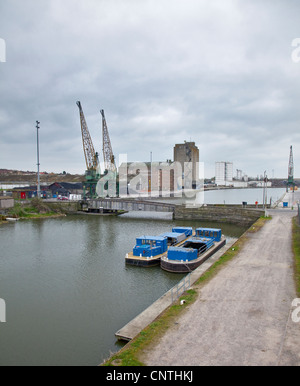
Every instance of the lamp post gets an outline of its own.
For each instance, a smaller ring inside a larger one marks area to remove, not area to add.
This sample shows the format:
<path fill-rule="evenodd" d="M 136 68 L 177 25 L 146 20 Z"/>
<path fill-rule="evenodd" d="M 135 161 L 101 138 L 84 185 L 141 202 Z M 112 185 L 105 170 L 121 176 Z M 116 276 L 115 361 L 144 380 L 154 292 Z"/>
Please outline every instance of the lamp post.
<path fill-rule="evenodd" d="M 264 173 L 264 177 L 263 192 L 263 208 L 265 212 L 265 217 L 266 215 L 266 206 L 267 196 L 266 189 L 267 185 L 267 181 L 266 170 Z"/>
<path fill-rule="evenodd" d="M 38 179 L 37 184 L 37 198 L 40 198 L 41 193 L 40 190 L 40 168 L 39 151 L 39 131 L 40 127 L 39 126 L 40 122 L 38 121 L 36 121 L 37 137 L 37 169 L 38 167 L 37 175 Z"/>

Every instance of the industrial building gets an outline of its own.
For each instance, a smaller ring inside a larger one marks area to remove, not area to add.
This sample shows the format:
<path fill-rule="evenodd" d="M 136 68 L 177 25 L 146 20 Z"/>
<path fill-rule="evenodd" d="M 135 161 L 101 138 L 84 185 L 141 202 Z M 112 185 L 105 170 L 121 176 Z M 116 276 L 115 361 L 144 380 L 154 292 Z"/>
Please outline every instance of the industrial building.
<path fill-rule="evenodd" d="M 216 162 L 215 165 L 215 173 L 216 171 L 215 180 L 215 184 L 218 186 L 229 186 L 233 185 L 233 163 L 231 162 Z"/>
<path fill-rule="evenodd" d="M 194 187 L 197 183 L 199 179 L 199 150 L 195 143 L 196 142 L 187 142 L 185 140 L 183 144 L 176 144 L 174 148 L 174 162 L 178 162 L 180 163 L 182 167 L 182 171 L 184 172 L 184 163 L 191 163 L 192 165 L 192 183 Z"/>
<path fill-rule="evenodd" d="M 0 211 L 3 210 L 9 209 L 14 207 L 14 199 L 10 197 L 6 197 L 0 196 Z"/>
<path fill-rule="evenodd" d="M 182 144 L 176 144 L 174 148 L 174 164 L 170 159 L 165 162 L 144 162 L 122 163 L 119 168 L 120 196 L 139 194 L 149 195 L 150 191 L 152 196 L 168 196 L 181 191 L 183 186 L 186 188 L 192 188 L 196 186 L 199 180 L 199 150 L 195 142 L 185 142 Z M 191 183 L 190 187 L 184 182 L 184 177 Z M 190 168 L 185 170 L 185 163 L 190 163 Z M 178 163 L 181 166 L 178 169 Z M 187 175 L 189 171 L 191 175 Z"/>
<path fill-rule="evenodd" d="M 69 183 L 62 182 L 58 183 L 54 183 L 50 185 L 41 185 L 40 188 L 41 198 L 57 198 L 61 196 L 69 197 L 71 195 L 81 196 L 83 193 L 83 188 L 82 183 Z M 24 200 L 33 198 L 37 196 L 37 186 L 36 185 L 32 186 L 28 186 L 15 188 L 13 190 L 13 198 L 17 200 Z"/>
<path fill-rule="evenodd" d="M 120 196 L 129 195 L 142 194 L 149 195 L 150 191 L 152 196 L 170 195 L 174 192 L 175 180 L 175 172 L 171 163 L 147 162 L 134 162 L 132 163 L 121 163 L 119 170 Z"/>

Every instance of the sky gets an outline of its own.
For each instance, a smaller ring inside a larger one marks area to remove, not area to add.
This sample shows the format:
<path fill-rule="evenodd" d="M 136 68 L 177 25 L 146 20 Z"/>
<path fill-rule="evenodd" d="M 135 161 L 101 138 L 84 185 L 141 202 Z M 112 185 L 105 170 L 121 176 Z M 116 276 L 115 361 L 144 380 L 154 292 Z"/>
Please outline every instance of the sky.
<path fill-rule="evenodd" d="M 42 171 L 55 172 L 84 173 L 86 167 L 82 144 L 79 111 L 75 101 L 81 101 L 88 127 L 96 150 L 102 159 L 102 124 L 100 109 L 104 110 L 115 157 L 126 153 L 129 161 L 150 161 L 150 152 L 154 161 L 173 159 L 174 144 L 192 140 L 200 149 L 200 161 L 204 163 L 205 177 L 209 178 L 215 176 L 215 161 L 233 162 L 234 170 L 239 169 L 249 176 L 263 175 L 265 170 L 269 177 L 287 178 L 290 146 L 293 146 L 295 177 L 300 177 L 300 48 L 300 2 L 295 0 L 143 0 L 0 0 L 0 168 L 36 171 L 36 120 L 40 121 L 40 162 Z"/>

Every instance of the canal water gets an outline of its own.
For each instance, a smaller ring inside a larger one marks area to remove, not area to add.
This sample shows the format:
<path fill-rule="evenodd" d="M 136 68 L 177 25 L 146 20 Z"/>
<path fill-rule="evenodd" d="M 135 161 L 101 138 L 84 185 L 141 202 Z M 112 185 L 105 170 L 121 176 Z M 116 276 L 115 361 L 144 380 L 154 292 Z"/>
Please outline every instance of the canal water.
<path fill-rule="evenodd" d="M 157 235 L 170 230 L 172 226 L 183 225 L 196 227 L 204 225 L 209 226 L 217 224 L 150 219 L 138 219 L 81 215 L 75 215 L 62 218 L 20 221 L 14 224 L 7 224 L 0 226 L 0 297 L 6 301 L 6 323 L 0 323 L 0 366 L 9 365 L 35 365 L 94 366 L 99 364 L 113 352 L 118 350 L 123 346 L 115 340 L 114 333 L 175 285 L 184 276 L 163 271 L 159 268 L 138 268 L 125 265 L 125 254 L 133 248 L 136 237 L 144 235 Z M 228 238 L 237 237 L 245 230 L 240 227 L 222 224 L 222 231 Z"/>
<path fill-rule="evenodd" d="M 215 190 L 207 191 L 202 194 L 198 194 L 196 201 L 200 202 L 203 198 L 204 204 L 242 204 L 244 201 L 248 204 L 253 205 L 257 202 L 259 204 L 263 204 L 264 196 L 264 188 L 250 188 L 248 189 L 231 189 Z M 266 201 L 269 204 L 271 200 L 272 204 L 279 200 L 286 192 L 286 188 L 270 188 L 265 190 Z"/>
<path fill-rule="evenodd" d="M 211 204 L 241 205 L 242 203 L 246 203 L 251 205 L 255 205 L 256 201 L 259 205 L 262 205 L 264 201 L 264 188 L 248 188 L 246 189 L 224 189 L 210 190 L 202 192 L 196 193 L 193 190 L 190 194 L 190 198 L 186 198 L 185 196 L 178 198 L 158 198 L 154 201 L 161 201 L 169 203 L 196 205 Z M 269 205 L 270 201 L 273 204 L 281 198 L 285 194 L 286 190 L 285 188 L 269 188 L 265 190 L 266 201 Z"/>

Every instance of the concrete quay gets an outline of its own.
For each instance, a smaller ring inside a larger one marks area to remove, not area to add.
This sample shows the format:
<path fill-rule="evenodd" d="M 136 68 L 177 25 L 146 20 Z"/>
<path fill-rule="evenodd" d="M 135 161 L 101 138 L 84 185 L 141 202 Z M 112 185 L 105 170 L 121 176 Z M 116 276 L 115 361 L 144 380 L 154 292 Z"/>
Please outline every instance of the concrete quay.
<path fill-rule="evenodd" d="M 133 339 L 145 328 L 151 323 L 164 311 L 172 304 L 172 293 L 175 289 L 171 289 L 154 303 L 144 311 L 122 328 L 115 334 L 118 339 L 126 341 L 129 341 Z M 191 273 L 190 282 L 191 287 L 203 274 L 206 271 L 233 245 L 236 240 L 231 240 L 229 243 L 227 240 L 227 244 L 207 261 Z M 272 216 L 279 212 L 279 215 L 287 215 L 288 218 L 293 216 L 297 213 L 289 211 L 289 207 L 284 209 L 274 210 L 268 210 L 268 213 L 272 212 Z M 293 193 L 286 193 L 282 199 L 282 201 L 292 203 L 293 199 L 295 200 L 295 196 L 291 197 Z M 256 211 L 251 215 L 254 216 L 253 221 L 257 218 L 258 214 L 262 215 L 262 211 Z"/>
<path fill-rule="evenodd" d="M 197 207 L 187 207 L 184 205 L 179 205 L 140 199 L 123 199 L 119 198 L 101 199 L 96 199 L 88 200 L 84 205 L 86 210 L 94 212 L 100 212 L 104 210 L 115 211 L 138 212 L 154 212 L 168 213 L 172 214 L 175 220 L 189 220 L 214 221 L 227 223 L 227 222 L 245 226 L 249 226 L 257 220 L 265 212 L 260 208 L 244 208 L 239 205 L 209 205 Z"/>
<path fill-rule="evenodd" d="M 292 317 L 293 307 L 293 300 L 297 298 L 294 280 L 293 266 L 294 266 L 291 242 L 292 217 L 296 216 L 298 211 L 295 205 L 300 198 L 300 192 L 288 193 L 282 200 L 290 202 L 289 207 L 267 211 L 272 217 L 259 232 L 249 235 L 248 240 L 236 257 L 225 266 L 218 274 L 202 287 L 197 299 L 184 314 L 179 317 L 176 324 L 170 328 L 156 345 L 147 349 L 139 359 L 148 366 L 300 366 L 300 323 L 295 322 Z"/>
<path fill-rule="evenodd" d="M 163 312 L 172 304 L 172 292 L 174 293 L 175 286 L 174 288 L 170 290 L 135 318 L 118 331 L 115 335 L 119 340 L 129 341 L 133 339 L 145 328 L 151 323 Z M 203 274 L 206 271 L 235 243 L 236 239 L 231 239 L 226 245 L 217 252 L 204 263 L 190 274 L 189 285 L 192 286 Z M 188 290 L 189 288 L 185 286 L 185 290 Z"/>
<path fill-rule="evenodd" d="M 174 219 L 179 220 L 191 220 L 212 221 L 216 221 L 219 223 L 232 223 L 237 224 L 243 226 L 249 226 L 254 223 L 257 219 L 261 217 L 264 213 L 263 209 L 250 208 L 244 208 L 238 205 L 210 205 L 198 207 L 186 207 L 181 205 L 175 206 Z"/>

